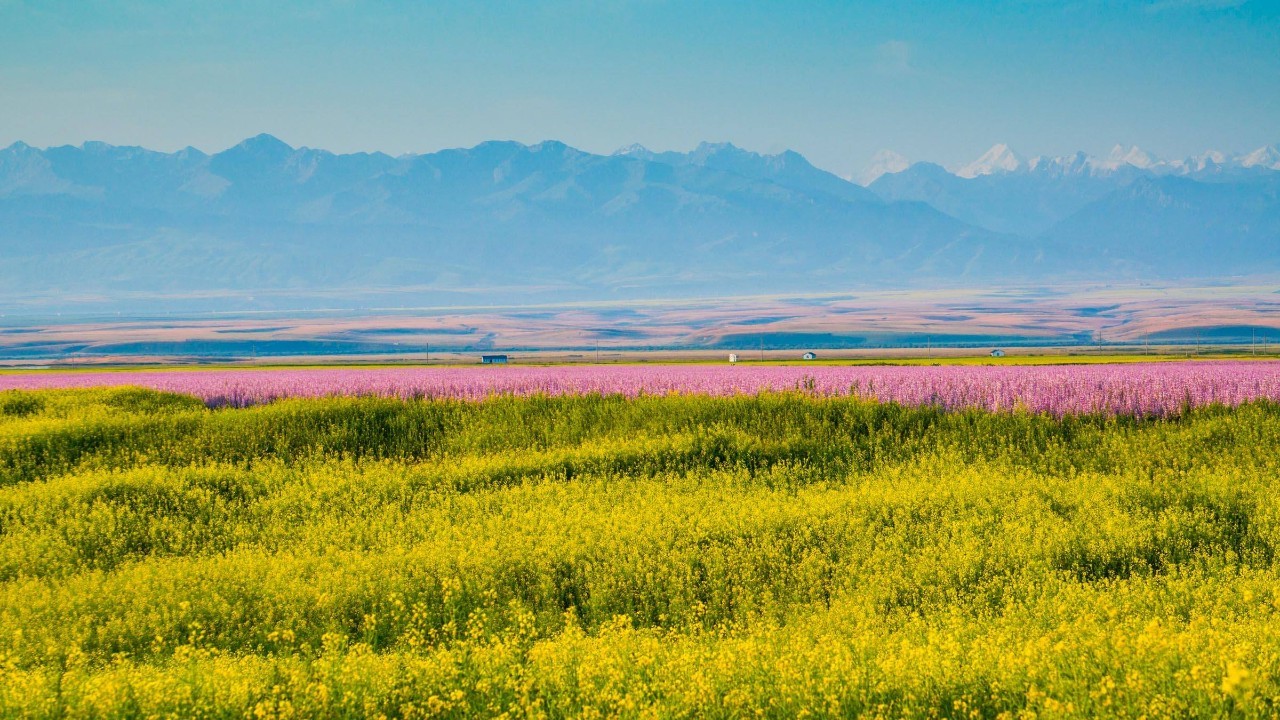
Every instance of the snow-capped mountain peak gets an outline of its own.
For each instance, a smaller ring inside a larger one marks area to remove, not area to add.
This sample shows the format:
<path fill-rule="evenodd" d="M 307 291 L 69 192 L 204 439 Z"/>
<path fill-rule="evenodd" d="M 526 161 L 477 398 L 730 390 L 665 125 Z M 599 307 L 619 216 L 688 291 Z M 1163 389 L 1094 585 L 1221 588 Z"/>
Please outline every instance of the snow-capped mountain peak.
<path fill-rule="evenodd" d="M 1126 148 L 1118 143 L 1112 149 L 1107 158 L 1098 163 L 1099 168 L 1109 170 L 1115 170 L 1127 165 L 1141 169 L 1150 169 L 1161 163 L 1158 159 L 1135 145 Z"/>
<path fill-rule="evenodd" d="M 1280 148 L 1276 145 L 1268 145 L 1260 148 L 1241 157 L 1238 161 L 1241 167 L 1249 168 L 1258 167 L 1273 170 L 1280 170 Z"/>
<path fill-rule="evenodd" d="M 1185 172 L 1201 172 L 1207 169 L 1220 168 L 1228 163 L 1228 158 L 1223 152 L 1211 150 L 1189 158 L 1183 164 Z"/>
<path fill-rule="evenodd" d="M 1070 155 L 1054 157 L 1041 155 L 1034 158 L 1028 162 L 1027 167 L 1031 171 L 1054 174 L 1060 176 L 1086 174 L 1091 171 L 1094 160 L 1084 152 L 1078 151 Z"/>
<path fill-rule="evenodd" d="M 1023 169 L 1026 164 L 1024 159 L 1005 144 L 1000 143 L 995 145 L 975 161 L 957 170 L 955 174 L 960 177 L 967 178 L 974 178 L 979 176 L 1012 172 Z"/>
<path fill-rule="evenodd" d="M 873 156 L 869 165 L 856 179 L 859 184 L 867 186 L 883 175 L 900 172 L 910 167 L 911 163 L 906 157 L 892 150 L 882 149 Z M 851 176 L 849 180 L 854 180 Z"/>
<path fill-rule="evenodd" d="M 652 154 L 646 147 L 638 143 L 634 143 L 618 149 L 612 154 L 615 156 L 631 156 L 646 157 Z"/>

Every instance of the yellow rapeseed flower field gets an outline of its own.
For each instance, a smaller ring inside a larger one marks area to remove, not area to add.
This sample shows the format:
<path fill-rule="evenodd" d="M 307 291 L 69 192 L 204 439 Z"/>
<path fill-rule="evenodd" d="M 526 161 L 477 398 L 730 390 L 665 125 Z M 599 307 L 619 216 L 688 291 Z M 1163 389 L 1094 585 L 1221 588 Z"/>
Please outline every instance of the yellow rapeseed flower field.
<path fill-rule="evenodd" d="M 282 401 L 256 408 L 211 410 L 188 397 L 119 388 L 0 393 L 0 716 L 33 718 L 834 717 L 1062 718 L 1275 717 L 1280 709 L 1280 405 L 1202 408 L 1167 419 L 1041 416 L 1024 413 L 948 412 L 794 393 L 735 397 L 497 397 L 481 402 L 363 398 Z"/>

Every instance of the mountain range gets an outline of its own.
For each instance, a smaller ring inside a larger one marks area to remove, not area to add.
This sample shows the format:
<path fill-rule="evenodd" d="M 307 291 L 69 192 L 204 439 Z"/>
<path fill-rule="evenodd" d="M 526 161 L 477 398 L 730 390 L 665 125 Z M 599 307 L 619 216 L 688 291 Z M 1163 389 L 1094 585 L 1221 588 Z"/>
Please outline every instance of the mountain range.
<path fill-rule="evenodd" d="M 1196 176 L 1203 180 L 1227 173 L 1280 171 L 1280 146 L 1268 145 L 1247 153 L 1230 154 L 1212 150 L 1180 160 L 1164 160 L 1136 146 L 1115 145 L 1105 158 L 1089 156 L 1082 152 L 1056 157 L 1040 155 L 1029 159 L 1000 142 L 972 162 L 951 169 L 952 174 L 964 178 L 996 174 L 1040 171 L 1068 175 L 1106 176 L 1121 171 L 1143 170 L 1158 175 Z M 860 184 L 869 185 L 883 175 L 906 171 L 913 163 L 901 154 L 886 149 L 877 153 L 865 171 L 859 176 Z"/>
<path fill-rule="evenodd" d="M 259 135 L 212 156 L 192 148 L 172 153 L 97 143 L 39 149 L 18 142 L 0 151 L 0 311 L 291 309 L 429 304 L 492 304 L 841 291 L 862 287 L 920 287 L 1085 280 L 1149 281 L 1280 272 L 1280 153 L 1272 146 L 1238 158 L 1212 154 L 1178 163 L 1163 163 L 1132 147 L 1100 161 L 1083 155 L 1028 160 L 1000 145 L 972 164 L 952 170 L 887 154 L 878 159 L 883 170 L 866 187 L 817 168 L 796 152 L 761 155 L 724 143 L 703 143 L 690 152 L 654 152 L 635 145 L 604 156 L 557 143 L 488 142 L 469 148 L 394 157 L 379 153 L 334 154 Z"/>
<path fill-rule="evenodd" d="M 950 170 L 928 162 L 912 163 L 887 150 L 878 157 L 894 157 L 898 163 L 893 171 L 875 172 L 882 160 L 874 160 L 866 186 L 887 202 L 919 201 L 962 221 L 991 231 L 1021 236 L 1045 251 L 1059 254 L 1088 253 L 1096 259 L 1112 258 L 1095 269 L 1104 278 L 1114 271 L 1159 279 L 1200 275 L 1233 274 L 1245 271 L 1222 256 L 1225 249 L 1239 246 L 1247 259 L 1270 271 L 1280 253 L 1280 224 L 1277 220 L 1276 182 L 1280 177 L 1280 149 L 1273 145 L 1235 156 L 1213 151 L 1179 161 L 1163 161 L 1135 146 L 1115 146 L 1106 158 L 1095 158 L 1079 152 L 1069 156 L 1026 158 L 1003 144 L 997 144 L 973 162 Z M 1072 265 L 1050 265 L 1068 271 Z"/>

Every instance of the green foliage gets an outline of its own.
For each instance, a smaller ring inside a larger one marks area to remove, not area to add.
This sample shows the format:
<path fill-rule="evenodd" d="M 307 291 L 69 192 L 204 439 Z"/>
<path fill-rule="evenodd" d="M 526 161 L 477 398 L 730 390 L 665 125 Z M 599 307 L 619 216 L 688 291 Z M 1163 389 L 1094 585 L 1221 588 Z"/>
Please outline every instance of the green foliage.
<path fill-rule="evenodd" d="M 945 412 L 796 394 L 749 397 L 579 397 L 405 402 L 373 398 L 286 401 L 244 410 L 210 410 L 186 397 L 118 389 L 0 394 L 0 714 L 31 717 L 252 716 L 841 716 L 1052 717 L 1275 716 L 1280 698 L 1280 500 L 1280 407 L 1266 403 L 1197 410 L 1169 421 Z"/>

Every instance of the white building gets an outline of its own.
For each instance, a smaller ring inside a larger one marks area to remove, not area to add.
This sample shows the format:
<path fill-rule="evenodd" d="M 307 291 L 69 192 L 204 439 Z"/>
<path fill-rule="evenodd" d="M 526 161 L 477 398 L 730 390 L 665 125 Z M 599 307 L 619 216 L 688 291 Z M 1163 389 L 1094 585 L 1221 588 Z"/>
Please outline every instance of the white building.
<path fill-rule="evenodd" d="M 729 354 L 729 362 L 732 363 L 736 363 L 738 360 L 738 356 L 736 353 L 733 353 Z"/>
<path fill-rule="evenodd" d="M 817 358 L 816 353 L 811 351 L 807 351 L 802 355 L 802 359 L 807 360 L 813 360 Z"/>
<path fill-rule="evenodd" d="M 990 352 L 990 356 L 999 358 L 1005 356 L 1005 352 L 1000 349 L 995 349 Z"/>

